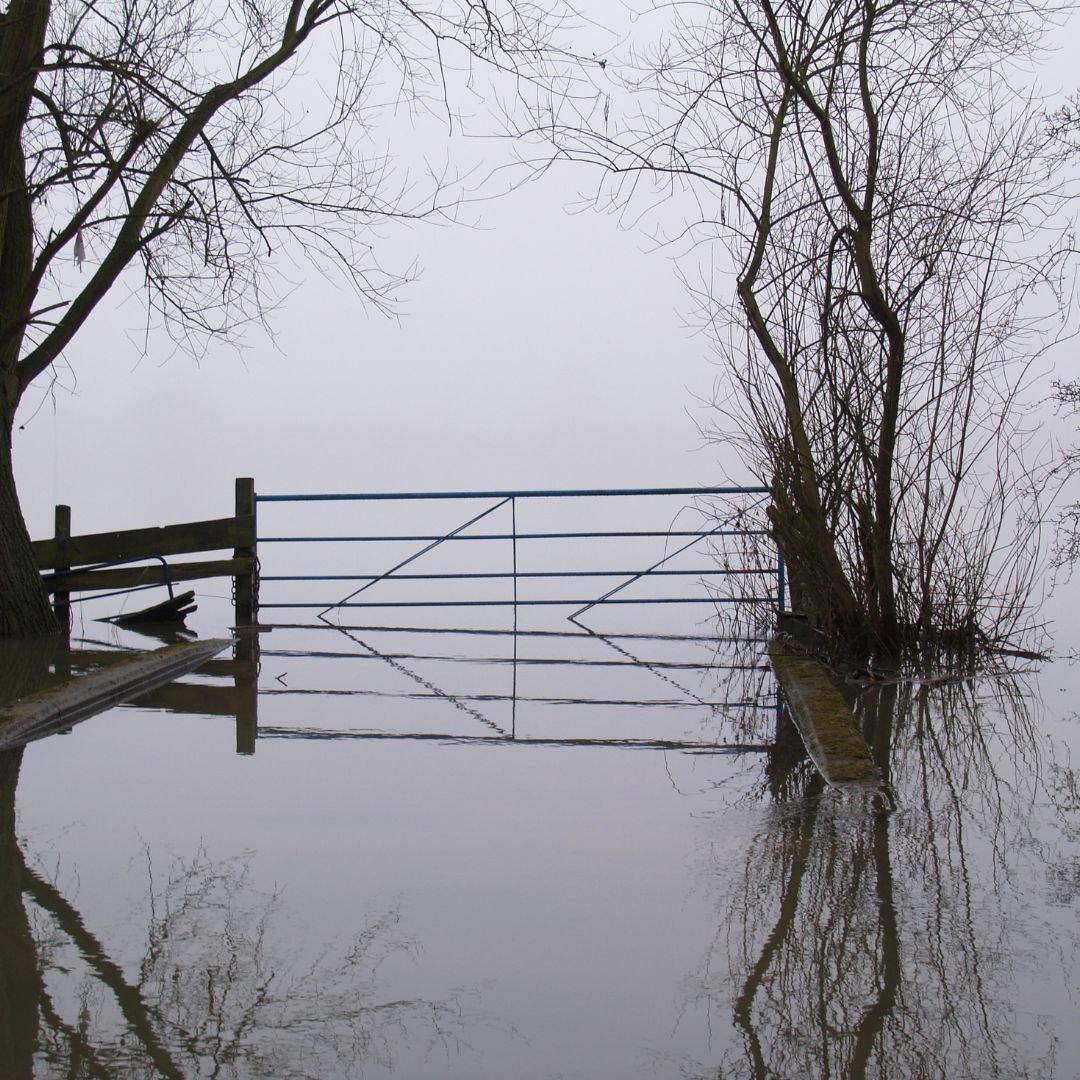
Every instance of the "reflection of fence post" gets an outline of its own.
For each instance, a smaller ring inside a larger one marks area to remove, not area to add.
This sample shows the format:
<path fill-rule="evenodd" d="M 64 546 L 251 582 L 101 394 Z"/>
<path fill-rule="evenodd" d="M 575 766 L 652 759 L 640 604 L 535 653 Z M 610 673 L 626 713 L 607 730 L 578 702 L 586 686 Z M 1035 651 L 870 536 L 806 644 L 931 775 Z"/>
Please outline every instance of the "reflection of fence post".
<path fill-rule="evenodd" d="M 258 681 L 260 648 L 258 631 L 254 628 L 239 631 L 234 647 L 234 679 L 236 710 L 236 753 L 246 755 L 255 754 L 258 726 Z"/>
<path fill-rule="evenodd" d="M 55 615 L 64 633 L 69 633 L 71 621 L 70 592 L 57 590 L 54 594 L 53 605 Z M 54 531 L 54 537 L 58 544 L 70 538 L 71 534 L 71 508 L 67 505 L 60 504 L 55 506 Z M 70 566 L 55 567 L 55 571 L 59 573 L 69 570 Z"/>
<path fill-rule="evenodd" d="M 235 512 L 238 524 L 244 522 L 250 525 L 242 541 L 234 550 L 234 558 L 248 558 L 251 564 L 248 572 L 236 575 L 234 579 L 235 597 L 235 621 L 238 626 L 252 625 L 257 620 L 257 579 L 255 567 L 256 549 L 256 504 L 253 478 L 235 478 Z"/>

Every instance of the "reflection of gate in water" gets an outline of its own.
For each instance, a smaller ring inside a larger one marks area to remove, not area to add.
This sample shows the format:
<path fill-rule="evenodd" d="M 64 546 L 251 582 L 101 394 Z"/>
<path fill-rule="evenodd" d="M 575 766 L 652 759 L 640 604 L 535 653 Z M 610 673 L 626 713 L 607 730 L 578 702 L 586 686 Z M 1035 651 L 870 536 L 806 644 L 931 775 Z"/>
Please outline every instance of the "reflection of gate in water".
<path fill-rule="evenodd" d="M 320 696 L 319 725 L 260 724 L 262 737 L 351 738 L 442 738 L 700 748 L 718 746 L 762 728 L 750 718 L 775 714 L 776 691 L 761 654 L 762 639 L 784 599 L 784 567 L 766 531 L 764 487 L 275 495 L 259 495 L 262 623 L 275 629 L 273 644 L 264 639 L 262 699 Z M 372 708 L 393 698 L 395 721 L 388 730 L 383 709 L 378 730 L 322 723 L 328 712 L 353 722 L 358 704 Z M 688 709 L 697 713 L 696 726 L 670 737 L 672 709 L 684 718 Z M 270 623 L 270 611 L 311 612 L 311 621 Z M 446 704 L 467 722 L 465 732 L 445 732 Z M 573 725 L 562 737 L 550 731 L 569 705 Z M 293 503 L 303 503 L 308 529 L 296 533 Z M 628 715 L 639 728 L 646 713 L 648 731 L 626 733 Z M 543 709 L 543 735 L 527 732 Z M 432 702 L 440 706 L 435 724 L 424 716 Z M 360 686 L 340 673 L 361 669 Z M 664 738 L 655 737 L 655 724 L 662 715 Z M 292 636 L 299 648 L 277 647 Z M 609 737 L 617 716 L 621 737 Z"/>

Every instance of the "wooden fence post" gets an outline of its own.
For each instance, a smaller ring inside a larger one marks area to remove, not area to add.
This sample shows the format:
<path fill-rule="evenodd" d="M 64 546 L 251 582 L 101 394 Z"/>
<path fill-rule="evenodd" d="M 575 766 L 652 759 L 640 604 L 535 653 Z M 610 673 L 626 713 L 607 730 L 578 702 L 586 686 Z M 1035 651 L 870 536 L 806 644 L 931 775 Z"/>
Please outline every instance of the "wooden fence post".
<path fill-rule="evenodd" d="M 53 605 L 55 615 L 64 633 L 68 634 L 70 630 L 71 618 L 70 592 L 57 590 L 54 594 Z M 69 539 L 71 535 L 71 509 L 69 505 L 57 504 L 54 513 L 54 537 L 57 542 Z M 69 570 L 70 566 L 56 567 L 57 571 Z"/>
<path fill-rule="evenodd" d="M 254 482 L 253 478 L 235 478 L 235 512 L 237 519 L 246 519 L 251 525 L 245 542 L 234 548 L 234 558 L 246 558 L 251 560 L 251 567 L 248 573 L 236 575 L 234 579 L 235 593 L 235 621 L 238 626 L 251 625 L 257 621 L 257 577 L 255 565 L 256 553 L 256 506 Z"/>

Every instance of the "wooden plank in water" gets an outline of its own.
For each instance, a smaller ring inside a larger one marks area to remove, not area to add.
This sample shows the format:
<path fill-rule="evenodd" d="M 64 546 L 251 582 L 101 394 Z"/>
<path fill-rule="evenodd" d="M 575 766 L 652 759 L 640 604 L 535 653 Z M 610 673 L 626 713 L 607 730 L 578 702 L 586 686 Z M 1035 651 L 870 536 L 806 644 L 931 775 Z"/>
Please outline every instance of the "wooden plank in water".
<path fill-rule="evenodd" d="M 15 747 L 92 716 L 142 692 L 150 691 L 195 669 L 230 646 L 229 639 L 211 639 L 204 641 L 179 643 L 148 652 L 135 654 L 96 672 L 69 680 L 60 685 L 26 697 L 0 710 L 0 750 Z"/>
<path fill-rule="evenodd" d="M 840 789 L 862 788 L 879 790 L 882 780 L 867 744 L 860 731 L 853 713 L 822 663 L 795 647 L 774 639 L 767 645 L 770 662 L 779 681 L 808 754 L 824 780 L 832 787 Z"/>

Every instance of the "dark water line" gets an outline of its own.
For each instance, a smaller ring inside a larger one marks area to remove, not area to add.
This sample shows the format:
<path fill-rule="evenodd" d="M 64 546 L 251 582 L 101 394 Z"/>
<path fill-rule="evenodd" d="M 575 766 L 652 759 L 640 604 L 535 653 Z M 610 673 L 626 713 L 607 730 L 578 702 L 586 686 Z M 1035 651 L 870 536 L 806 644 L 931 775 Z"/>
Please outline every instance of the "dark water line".
<path fill-rule="evenodd" d="M 446 700 L 449 695 L 441 691 L 424 694 L 414 692 L 382 691 L 359 689 L 312 689 L 287 687 L 283 688 L 260 688 L 259 696 L 324 696 L 397 698 L 423 700 Z M 593 705 L 616 706 L 697 708 L 699 703 L 687 700 L 661 699 L 643 699 L 639 700 L 571 698 L 519 697 L 520 702 L 534 704 L 557 705 Z M 725 702 L 701 702 L 710 709 L 761 709 L 764 713 L 772 715 L 773 705 L 763 705 L 759 700 Z M 453 696 L 455 701 L 498 702 L 512 701 L 511 694 L 461 694 Z"/>
<path fill-rule="evenodd" d="M 268 631 L 292 629 L 299 630 L 337 631 L 348 630 L 373 633 L 443 634 L 469 636 L 508 636 L 579 639 L 592 636 L 594 632 L 576 631 L 522 630 L 487 628 L 455 628 L 314 623 L 260 623 L 260 628 Z M 604 633 L 608 640 L 635 640 L 680 641 L 716 644 L 767 644 L 768 638 L 734 638 L 711 635 L 690 635 L 639 633 Z"/>
<path fill-rule="evenodd" d="M 687 670 L 764 671 L 771 670 L 767 665 L 747 664 L 726 664 L 656 661 L 638 659 L 627 651 L 619 650 L 630 659 L 621 661 L 568 658 L 477 657 L 431 654 L 385 653 L 360 654 L 326 650 L 275 650 L 263 649 L 260 654 L 265 657 L 366 660 L 413 660 L 447 662 L 469 664 L 511 664 L 545 666 L 616 667 L 622 668 L 631 667 Z"/>
<path fill-rule="evenodd" d="M 701 753 L 731 755 L 767 753 L 774 748 L 770 744 L 743 744 L 692 742 L 673 740 L 517 737 L 508 735 L 500 736 L 470 736 L 441 733 L 413 733 L 312 729 L 260 726 L 259 738 L 319 741 L 386 741 L 431 742 L 456 745 L 579 747 L 691 751 Z"/>

